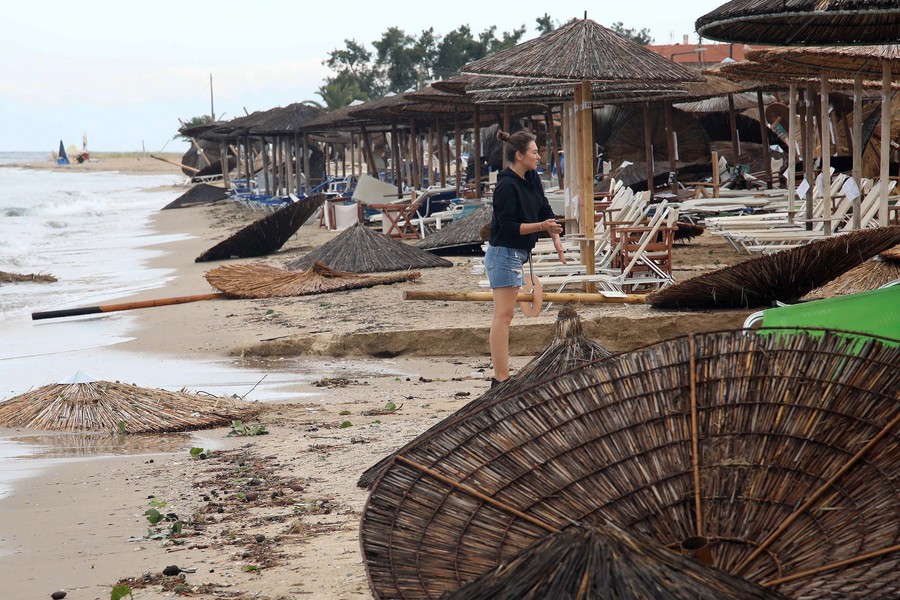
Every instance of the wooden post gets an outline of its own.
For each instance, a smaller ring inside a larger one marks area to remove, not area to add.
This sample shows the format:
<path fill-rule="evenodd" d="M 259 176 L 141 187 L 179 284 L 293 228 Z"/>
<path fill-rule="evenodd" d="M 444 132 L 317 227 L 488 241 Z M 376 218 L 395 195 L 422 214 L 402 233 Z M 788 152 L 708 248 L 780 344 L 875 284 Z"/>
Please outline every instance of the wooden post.
<path fill-rule="evenodd" d="M 312 175 L 310 171 L 310 151 L 309 146 L 308 133 L 304 132 L 302 138 L 302 145 L 303 171 L 306 178 L 306 182 L 304 192 L 309 193 L 312 187 L 311 183 L 312 181 Z"/>
<path fill-rule="evenodd" d="M 812 228 L 813 206 L 813 201 L 815 185 L 815 176 L 813 163 L 814 131 L 814 115 L 812 99 L 814 95 L 812 81 L 807 81 L 806 86 L 805 98 L 806 110 L 806 144 L 804 161 L 806 178 L 809 185 L 806 197 L 806 209 L 805 211 L 806 225 L 807 230 Z"/>
<path fill-rule="evenodd" d="M 271 183 L 269 173 L 269 153 L 266 138 L 262 136 L 261 141 L 263 152 L 262 156 L 263 158 L 263 168 L 264 188 L 263 192 L 268 196 L 271 196 Z"/>
<path fill-rule="evenodd" d="M 444 132 L 441 123 L 436 118 L 436 133 L 438 149 L 439 172 L 440 178 L 440 186 L 442 187 L 446 186 L 447 169 L 446 168 L 446 156 L 444 140 Z"/>
<path fill-rule="evenodd" d="M 882 85 L 881 104 L 880 177 L 880 190 L 878 214 L 878 222 L 880 226 L 888 226 L 889 161 L 889 156 L 891 145 L 891 83 L 892 67 L 890 62 L 885 60 L 883 64 L 883 76 Z"/>
<path fill-rule="evenodd" d="M 649 109 L 649 103 L 645 102 L 643 105 L 643 114 L 644 136 L 647 182 L 647 189 L 650 193 L 651 198 L 653 197 L 654 187 L 654 175 L 653 154 L 651 124 Z"/>
<path fill-rule="evenodd" d="M 220 160 L 225 190 L 229 188 L 229 180 L 228 147 L 224 139 L 220 141 Z"/>
<path fill-rule="evenodd" d="M 410 155 L 408 163 L 411 171 L 411 175 L 410 179 L 412 188 L 416 190 L 420 189 L 421 167 L 418 154 L 418 134 L 414 119 L 410 119 L 410 132 L 409 136 L 410 150 Z"/>
<path fill-rule="evenodd" d="M 757 90 L 757 102 L 761 137 L 763 161 L 765 166 L 765 170 L 767 179 L 767 189 L 773 189 L 773 177 L 769 150 L 768 135 L 768 129 L 765 114 L 763 99 L 763 95 L 761 90 Z"/>
<path fill-rule="evenodd" d="M 736 114 L 734 104 L 733 94 L 728 94 L 729 116 L 730 131 L 733 159 L 733 164 L 736 166 L 740 164 L 739 136 L 737 128 Z"/>
<path fill-rule="evenodd" d="M 294 173 L 293 167 L 294 163 L 294 154 L 291 145 L 291 138 L 286 136 L 282 138 L 282 142 L 284 150 L 285 168 L 285 181 L 284 185 L 285 189 L 285 195 L 293 193 Z"/>
<path fill-rule="evenodd" d="M 823 231 L 826 236 L 830 236 L 832 232 L 831 218 L 832 214 L 831 179 L 830 158 L 831 154 L 830 145 L 831 137 L 828 130 L 829 119 L 828 114 L 829 101 L 828 92 L 828 76 L 823 72 L 821 76 L 821 100 L 820 104 L 822 133 L 821 138 L 821 156 L 823 197 L 822 201 L 824 209 L 823 213 L 824 223 Z"/>
<path fill-rule="evenodd" d="M 397 122 L 393 121 L 391 125 L 391 147 L 393 168 L 393 172 L 397 189 L 397 199 L 403 197 L 403 179 L 401 171 L 400 144 L 400 139 Z"/>
<path fill-rule="evenodd" d="M 579 131 L 580 149 L 575 158 L 581 170 L 579 183 L 580 193 L 580 218 L 584 240 L 582 244 L 581 258 L 587 275 L 595 275 L 595 261 L 593 175 L 593 125 L 590 81 L 580 82 L 576 90 L 576 107 Z M 586 281 L 584 290 L 588 293 L 596 292 L 596 283 Z"/>
<path fill-rule="evenodd" d="M 559 148 L 555 146 L 556 160 L 556 165 L 558 178 L 559 188 L 564 190 L 565 184 L 565 177 L 563 171 L 563 165 L 564 155 L 561 156 L 559 152 Z M 560 104 L 561 126 L 561 130 L 565 135 L 566 129 L 565 104 Z M 557 144 L 557 136 L 554 132 L 554 143 Z"/>
<path fill-rule="evenodd" d="M 371 138 L 364 124 L 361 128 L 363 159 L 365 160 L 367 167 L 367 173 L 377 179 L 379 178 L 377 168 L 374 159 L 374 153 L 371 144 Z"/>
<path fill-rule="evenodd" d="M 211 166 L 211 162 L 206 155 L 199 142 L 193 137 L 191 137 L 192 144 L 196 149 L 199 155 L 205 164 L 205 166 Z"/>
<path fill-rule="evenodd" d="M 852 150 L 853 164 L 852 171 L 852 175 L 862 196 L 862 179 L 861 175 L 862 161 L 862 102 L 863 98 L 862 81 L 862 75 L 856 74 L 854 78 L 854 90 L 853 123 L 852 129 L 853 133 Z M 861 206 L 861 198 L 857 197 L 853 202 L 852 229 L 856 230 L 861 228 L 861 218 L 860 214 Z"/>
<path fill-rule="evenodd" d="M 797 87 L 795 83 L 789 84 L 789 122 L 787 130 L 788 144 L 788 153 L 787 186 L 789 198 L 788 211 L 788 222 L 792 224 L 794 221 L 794 216 L 796 196 L 796 152 L 797 148 L 796 143 L 797 109 L 796 102 Z"/>
<path fill-rule="evenodd" d="M 664 102 L 664 112 L 667 135 L 667 147 L 670 165 L 670 175 L 671 179 L 670 184 L 672 194 L 677 194 L 678 190 L 677 173 L 676 138 L 676 134 L 674 130 L 672 109 L 673 110 L 671 99 Z"/>
<path fill-rule="evenodd" d="M 454 107 L 454 124 L 455 158 L 455 177 L 456 197 L 459 198 L 461 190 L 461 177 L 462 173 L 461 152 L 462 141 L 461 136 L 461 126 L 458 107 Z"/>
<path fill-rule="evenodd" d="M 247 186 L 248 190 L 252 192 L 252 180 L 255 175 L 254 166 L 253 149 L 249 137 L 244 138 L 246 172 Z"/>
<path fill-rule="evenodd" d="M 474 139 L 473 143 L 474 167 L 473 181 L 475 185 L 476 193 L 476 199 L 482 198 L 481 177 L 481 142 L 480 119 L 480 107 L 475 104 L 473 117 L 474 121 Z"/>

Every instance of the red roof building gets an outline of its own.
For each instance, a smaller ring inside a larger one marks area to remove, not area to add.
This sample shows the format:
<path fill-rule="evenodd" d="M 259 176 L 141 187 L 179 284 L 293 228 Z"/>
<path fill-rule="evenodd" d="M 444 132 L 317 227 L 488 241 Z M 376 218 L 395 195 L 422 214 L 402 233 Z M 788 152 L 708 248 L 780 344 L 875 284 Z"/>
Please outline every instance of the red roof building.
<path fill-rule="evenodd" d="M 664 44 L 650 45 L 644 46 L 651 51 L 676 62 L 700 68 L 712 66 L 719 63 L 723 60 L 730 58 L 736 61 L 745 60 L 745 52 L 749 50 L 763 48 L 764 46 L 741 44 L 729 44 L 704 42 L 701 44 L 689 42 L 688 36 L 684 36 L 682 44 Z"/>

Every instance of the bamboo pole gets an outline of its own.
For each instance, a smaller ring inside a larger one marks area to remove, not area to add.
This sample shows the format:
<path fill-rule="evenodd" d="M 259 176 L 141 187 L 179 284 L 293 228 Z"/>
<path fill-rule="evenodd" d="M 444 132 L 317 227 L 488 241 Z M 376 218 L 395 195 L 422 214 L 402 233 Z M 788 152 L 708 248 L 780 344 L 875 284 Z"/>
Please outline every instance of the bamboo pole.
<path fill-rule="evenodd" d="M 291 147 L 290 138 L 286 137 L 282 137 L 282 143 L 285 173 L 284 182 L 285 196 L 294 191 L 292 189 L 294 180 L 293 164 L 294 158 L 294 154 Z"/>
<path fill-rule="evenodd" d="M 480 107 L 475 104 L 473 117 L 474 121 L 474 139 L 473 143 L 474 163 L 474 172 L 473 181 L 475 185 L 476 193 L 476 199 L 482 198 L 481 177 L 481 142 L 480 119 Z"/>
<path fill-rule="evenodd" d="M 642 106 L 644 131 L 644 138 L 647 184 L 647 189 L 650 193 L 651 198 L 653 197 L 654 187 L 653 149 L 652 143 L 651 125 L 649 107 L 649 103 L 644 102 Z"/>
<path fill-rule="evenodd" d="M 813 87 L 811 81 L 806 82 L 805 99 L 805 114 L 806 120 L 804 158 L 805 175 L 809 188 L 806 195 L 806 205 L 805 209 L 806 229 L 812 229 L 813 205 L 813 197 L 815 186 L 815 177 L 813 165 L 814 128 L 813 95 Z"/>
<path fill-rule="evenodd" d="M 814 575 L 831 570 L 855 564 L 897 552 L 900 552 L 900 544 L 885 548 L 847 559 L 830 563 L 779 578 L 765 581 L 759 584 L 764 587 L 772 587 Z"/>
<path fill-rule="evenodd" d="M 736 166 L 740 164 L 739 134 L 737 130 L 736 111 L 735 110 L 733 94 L 728 94 L 729 118 L 730 133 L 733 159 L 733 164 Z"/>
<path fill-rule="evenodd" d="M 823 229 L 824 235 L 828 236 L 832 235 L 832 225 L 831 221 L 832 211 L 831 180 L 831 169 L 830 165 L 831 151 L 830 145 L 831 137 L 828 128 L 829 119 L 828 114 L 829 103 L 828 90 L 829 92 L 827 75 L 823 72 L 821 76 L 820 101 L 820 120 L 822 129 L 821 142 L 821 163 L 823 203 Z"/>
<path fill-rule="evenodd" d="M 601 292 L 597 293 L 565 292 L 553 293 L 542 293 L 542 300 L 548 302 L 566 302 L 588 304 L 647 304 L 646 295 L 636 294 L 629 294 L 606 296 Z M 489 292 L 422 291 L 407 290 L 404 294 L 404 300 L 455 301 L 463 301 L 488 302 L 493 301 L 493 294 Z M 532 294 L 519 293 L 516 302 L 530 302 L 534 299 Z"/>
<path fill-rule="evenodd" d="M 852 157 L 853 163 L 852 172 L 852 176 L 859 190 L 859 195 L 853 201 L 852 230 L 858 230 L 861 226 L 861 218 L 860 214 L 861 206 L 862 184 L 861 169 L 862 171 L 862 102 L 863 98 L 862 79 L 862 74 L 856 74 L 854 78 L 854 89 L 853 122 L 852 129 L 853 133 L 852 150 Z"/>
<path fill-rule="evenodd" d="M 264 192 L 267 196 L 271 194 L 271 179 L 269 173 L 269 153 L 266 138 L 262 136 L 261 140 L 263 151 L 262 155 L 263 161 L 263 173 L 265 186 L 264 187 Z"/>
<path fill-rule="evenodd" d="M 462 153 L 461 150 L 462 145 L 461 132 L 461 127 L 458 107 L 454 107 L 454 114 L 455 158 L 455 177 L 456 197 L 459 198 L 461 190 L 461 173 L 462 169 L 461 158 Z"/>
<path fill-rule="evenodd" d="M 595 275 L 594 205 L 593 118 L 590 81 L 584 81 L 579 84 L 581 100 L 579 119 L 581 127 L 579 166 L 581 170 L 580 177 L 580 187 L 583 192 L 581 204 L 581 219 L 584 226 L 584 236 L 582 258 L 586 274 Z M 592 293 L 596 291 L 596 284 L 592 281 L 586 281 L 583 289 L 587 293 Z"/>
<path fill-rule="evenodd" d="M 178 162 L 167 159 L 163 157 L 159 157 L 151 154 L 150 157 L 154 159 L 174 165 L 192 172 L 197 174 L 200 170 L 193 167 L 188 166 Z"/>
<path fill-rule="evenodd" d="M 692 455 L 692 464 L 694 484 L 695 515 L 697 536 L 703 536 L 703 520 L 700 469 L 699 432 L 697 397 L 696 346 L 694 335 L 690 333 L 689 338 L 690 384 L 691 419 Z"/>
<path fill-rule="evenodd" d="M 796 103 L 797 87 L 795 83 L 789 84 L 789 122 L 787 130 L 788 144 L 788 155 L 787 184 L 789 200 L 788 211 L 788 222 L 793 224 L 795 211 L 796 189 L 796 158 L 797 150 L 795 138 L 796 132 L 797 107 Z"/>
<path fill-rule="evenodd" d="M 214 299 L 226 299 L 226 295 L 222 293 L 211 293 L 207 294 L 167 298 L 97 306 L 37 312 L 32 312 L 32 320 L 38 320 L 61 317 L 86 315 L 153 307 L 179 304 Z"/>
<path fill-rule="evenodd" d="M 306 178 L 306 183 L 304 191 L 308 194 L 311 188 L 312 176 L 310 172 L 310 154 L 308 133 L 304 132 L 302 137 L 303 151 L 303 171 Z"/>
<path fill-rule="evenodd" d="M 440 186 L 442 187 L 446 186 L 447 173 L 446 164 L 446 159 L 447 153 L 445 152 L 444 133 L 441 123 L 436 118 L 436 137 L 438 153 L 439 171 L 439 176 Z"/>
<path fill-rule="evenodd" d="M 889 160 L 889 156 L 891 141 L 891 73 L 892 69 L 889 61 L 885 60 L 883 64 L 883 73 L 881 103 L 881 119 L 880 190 L 878 216 L 878 225 L 883 226 L 888 226 Z"/>
<path fill-rule="evenodd" d="M 403 197 L 403 179 L 401 171 L 400 143 L 398 127 L 396 121 L 392 121 L 391 126 L 391 147 L 393 168 L 393 172 L 397 189 L 397 199 Z"/>
<path fill-rule="evenodd" d="M 672 193 L 676 195 L 678 191 L 677 170 L 676 141 L 676 136 L 673 123 L 672 104 L 672 100 L 664 101 L 664 114 L 667 133 L 667 147 L 670 165 L 670 184 Z"/>
<path fill-rule="evenodd" d="M 769 149 L 768 136 L 768 129 L 766 122 L 762 91 L 757 89 L 757 105 L 759 116 L 759 120 L 762 148 L 762 152 L 767 182 L 767 189 L 772 189 L 774 185 Z"/>

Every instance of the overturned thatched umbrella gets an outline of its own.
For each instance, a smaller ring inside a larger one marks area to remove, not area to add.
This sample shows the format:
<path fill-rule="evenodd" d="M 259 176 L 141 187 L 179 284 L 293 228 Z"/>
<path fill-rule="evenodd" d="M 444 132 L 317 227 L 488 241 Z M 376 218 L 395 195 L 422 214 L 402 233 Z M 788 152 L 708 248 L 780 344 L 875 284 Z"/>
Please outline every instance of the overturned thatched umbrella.
<path fill-rule="evenodd" d="M 589 600 L 603 600 L 615 598 L 665 598 L 673 600 L 720 600 L 724 598 L 750 600 L 785 600 L 785 596 L 657 545 L 643 537 L 630 534 L 612 524 L 597 524 L 590 526 L 574 524 L 550 534 L 458 590 L 441 598 L 445 600 L 518 600 L 524 598 L 567 598 Z"/>
<path fill-rule="evenodd" d="M 317 261 L 333 269 L 357 273 L 366 273 L 400 271 L 412 269 L 453 266 L 451 262 L 373 230 L 361 224 L 354 224 L 336 237 L 304 256 L 286 264 L 287 269 L 298 270 L 307 269 Z"/>
<path fill-rule="evenodd" d="M 67 381 L 44 386 L 9 399 L 0 403 L 0 426 L 7 427 L 63 431 L 88 431 L 114 433 L 156 433 L 194 430 L 228 424 L 232 419 L 244 419 L 258 412 L 256 404 L 226 398 L 140 387 L 132 384 L 95 380 L 79 372 Z"/>
<path fill-rule="evenodd" d="M 873 290 L 892 282 L 900 280 L 900 245 L 887 250 L 851 269 L 835 279 L 805 295 L 801 300 L 813 300 Z"/>
<path fill-rule="evenodd" d="M 900 243 L 900 226 L 856 231 L 816 241 L 791 249 L 750 259 L 735 265 L 693 277 L 648 295 L 648 303 L 655 308 L 705 309 L 710 308 L 750 308 L 771 306 L 774 301 L 791 302 L 883 251 Z"/>
<path fill-rule="evenodd" d="M 28 282 L 49 283 L 56 282 L 57 278 L 51 274 L 39 273 L 29 273 L 27 274 L 23 273 L 0 271 L 0 283 L 15 283 Z"/>
<path fill-rule="evenodd" d="M 270 266 L 264 263 L 227 265 L 221 266 L 206 273 L 205 277 L 212 286 L 228 296 L 240 298 L 262 298 L 303 296 L 345 290 L 362 288 L 413 280 L 420 277 L 420 273 L 413 271 L 399 273 L 376 275 L 362 275 L 358 273 L 334 270 L 317 261 L 309 269 L 302 271 L 292 271 Z"/>
<path fill-rule="evenodd" d="M 207 250 L 195 259 L 195 263 L 234 258 L 249 258 L 267 255 L 280 249 L 317 210 L 325 200 L 325 195 L 308 197 L 289 204 L 273 213 L 254 222 Z"/>
<path fill-rule="evenodd" d="M 459 219 L 452 222 L 433 234 L 426 237 L 416 243 L 416 247 L 430 251 L 467 251 L 471 249 L 479 249 L 484 242 L 481 235 L 481 231 L 484 226 L 490 224 L 493 214 L 493 209 L 491 205 L 484 205 Z"/>
<path fill-rule="evenodd" d="M 372 490 L 361 519 L 359 542 L 375 597 L 434 598 L 458 588 L 513 557 L 533 543 L 575 521 L 587 526 L 608 522 L 672 550 L 706 537 L 710 565 L 793 598 L 823 597 L 860 598 L 894 594 L 900 562 L 896 482 L 900 474 L 897 445 L 900 349 L 870 338 L 861 352 L 857 341 L 831 331 L 760 336 L 742 330 L 689 335 L 582 366 L 504 398 L 431 436 L 427 442 L 399 454 Z"/>
<path fill-rule="evenodd" d="M 228 193 L 224 188 L 203 183 L 201 183 L 192 187 L 187 191 L 161 209 L 162 210 L 188 207 L 203 204 L 213 203 L 228 198 Z"/>
<path fill-rule="evenodd" d="M 363 473 L 357 483 L 357 487 L 370 488 L 378 478 L 391 464 L 395 456 L 428 441 L 429 437 L 438 431 L 444 430 L 463 418 L 487 407 L 500 398 L 509 396 L 529 387 L 537 382 L 585 363 L 610 356 L 613 354 L 599 344 L 584 337 L 581 321 L 575 309 L 567 306 L 560 310 L 556 324 L 556 335 L 549 345 L 518 372 L 507 380 L 489 390 L 405 445 L 398 451 L 384 458 Z"/>
<path fill-rule="evenodd" d="M 629 106 L 609 106 L 593 111 L 595 137 L 605 160 L 612 162 L 614 166 L 622 161 L 639 162 L 646 160 L 645 145 L 645 120 L 641 109 Z M 708 162 L 710 138 L 697 120 L 686 113 L 678 110 L 672 110 L 672 125 L 678 133 L 678 152 L 680 161 L 687 163 L 702 159 Z M 654 111 L 649 115 L 650 137 L 654 151 L 654 159 L 663 166 L 663 161 L 668 159 L 667 148 L 667 129 L 663 111 Z"/>
<path fill-rule="evenodd" d="M 696 32 L 704 38 L 733 43 L 787 45 L 840 44 L 882 44 L 895 43 L 900 33 L 900 3 L 895 0 L 733 0 L 696 19 Z"/>

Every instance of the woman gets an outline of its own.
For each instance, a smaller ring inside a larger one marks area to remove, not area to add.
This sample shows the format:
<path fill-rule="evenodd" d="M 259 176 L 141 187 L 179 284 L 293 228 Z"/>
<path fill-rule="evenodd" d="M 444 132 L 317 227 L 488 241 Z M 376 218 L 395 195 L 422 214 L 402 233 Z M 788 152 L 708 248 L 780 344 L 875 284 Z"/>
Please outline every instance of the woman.
<path fill-rule="evenodd" d="M 529 258 L 541 231 L 549 233 L 561 262 L 566 264 L 559 235 L 562 229 L 556 220 L 544 193 L 541 181 L 536 171 L 540 158 L 534 136 L 523 130 L 512 135 L 498 130 L 498 138 L 505 142 L 504 155 L 510 166 L 499 173 L 493 197 L 493 214 L 488 248 L 485 257 L 485 267 L 493 294 L 494 310 L 490 334 L 490 350 L 494 371 L 491 387 L 509 378 L 509 327 L 513 318 L 517 295 L 524 282 L 524 264 Z"/>

